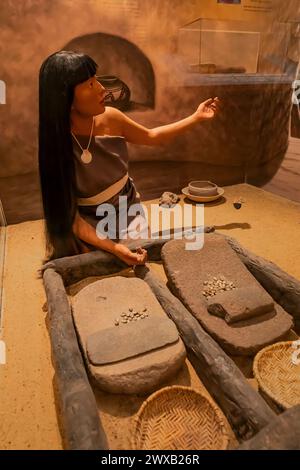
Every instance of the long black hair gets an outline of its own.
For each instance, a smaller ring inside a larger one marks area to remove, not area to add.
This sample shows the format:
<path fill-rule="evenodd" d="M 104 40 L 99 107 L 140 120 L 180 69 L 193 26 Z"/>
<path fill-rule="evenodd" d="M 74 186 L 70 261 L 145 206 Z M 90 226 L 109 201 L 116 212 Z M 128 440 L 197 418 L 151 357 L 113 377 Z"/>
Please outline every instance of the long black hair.
<path fill-rule="evenodd" d="M 84 53 L 61 50 L 50 55 L 41 65 L 39 76 L 39 172 L 45 223 L 46 257 L 44 261 L 80 253 L 82 245 L 80 241 L 74 234 L 72 228 L 77 208 L 75 192 L 76 188 L 75 169 L 71 133 L 70 115 L 74 94 L 74 87 L 95 75 L 98 65 L 93 59 Z"/>

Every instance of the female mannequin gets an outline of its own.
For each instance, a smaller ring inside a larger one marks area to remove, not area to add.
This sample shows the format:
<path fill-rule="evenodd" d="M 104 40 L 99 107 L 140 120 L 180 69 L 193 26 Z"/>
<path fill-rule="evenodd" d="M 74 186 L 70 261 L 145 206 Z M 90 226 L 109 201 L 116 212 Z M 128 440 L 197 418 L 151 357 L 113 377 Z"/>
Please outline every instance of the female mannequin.
<path fill-rule="evenodd" d="M 104 105 L 105 88 L 97 81 L 96 71 L 98 67 L 94 60 L 85 54 L 71 51 L 59 51 L 46 58 L 41 67 L 39 77 L 39 170 L 45 221 L 45 231 L 48 260 L 89 251 L 93 249 L 101 249 L 111 252 L 129 265 L 144 264 L 147 259 L 147 251 L 141 248 L 133 252 L 117 239 L 101 238 L 95 227 L 96 213 L 91 219 L 91 212 L 84 212 L 84 207 L 96 208 L 98 201 L 110 202 L 117 208 L 116 199 L 118 195 L 128 195 L 131 204 L 140 200 L 132 179 L 127 173 L 126 141 L 147 145 L 159 145 L 184 131 L 201 120 L 214 118 L 220 101 L 216 98 L 208 100 L 200 104 L 197 110 L 190 116 L 178 122 L 154 129 L 148 129 L 133 121 L 119 110 Z M 117 171 L 112 181 L 105 181 L 109 172 L 101 165 L 100 170 L 92 171 L 92 165 L 99 165 L 99 158 L 104 158 L 110 166 L 114 157 Z M 79 192 L 85 192 L 84 181 L 87 186 L 94 183 L 93 178 L 97 178 L 97 184 L 103 185 L 104 189 L 90 195 L 87 189 L 85 197 L 78 198 Z M 114 144 L 120 151 L 120 159 L 114 151 Z M 89 167 L 90 179 L 85 178 Z M 83 205 L 80 210 L 78 199 Z M 95 199 L 97 204 L 91 205 Z"/>

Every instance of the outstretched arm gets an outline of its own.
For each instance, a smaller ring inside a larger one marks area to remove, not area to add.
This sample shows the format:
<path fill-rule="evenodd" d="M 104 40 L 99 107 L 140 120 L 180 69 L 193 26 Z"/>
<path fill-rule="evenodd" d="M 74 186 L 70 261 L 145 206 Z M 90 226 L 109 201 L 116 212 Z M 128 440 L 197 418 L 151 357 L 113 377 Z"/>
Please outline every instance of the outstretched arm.
<path fill-rule="evenodd" d="M 134 121 L 125 114 L 116 108 L 111 108 L 110 110 L 112 119 L 118 120 L 122 130 L 122 134 L 128 142 L 136 144 L 152 146 L 158 146 L 168 144 L 175 137 L 183 133 L 193 126 L 202 121 L 214 118 L 219 109 L 220 100 L 217 98 L 211 98 L 201 103 L 195 112 L 189 116 L 179 121 L 169 124 L 151 129 L 149 129 Z"/>

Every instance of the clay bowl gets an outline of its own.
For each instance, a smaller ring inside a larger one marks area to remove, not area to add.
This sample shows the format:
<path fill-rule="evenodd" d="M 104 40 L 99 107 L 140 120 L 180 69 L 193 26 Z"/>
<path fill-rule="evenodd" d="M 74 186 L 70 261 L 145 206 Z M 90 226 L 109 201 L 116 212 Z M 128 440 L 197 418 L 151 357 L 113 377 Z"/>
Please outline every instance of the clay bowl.
<path fill-rule="evenodd" d="M 189 192 L 190 194 L 198 196 L 205 196 L 203 197 L 217 195 L 218 193 L 218 186 L 215 184 L 209 181 L 191 181 L 188 186 Z"/>

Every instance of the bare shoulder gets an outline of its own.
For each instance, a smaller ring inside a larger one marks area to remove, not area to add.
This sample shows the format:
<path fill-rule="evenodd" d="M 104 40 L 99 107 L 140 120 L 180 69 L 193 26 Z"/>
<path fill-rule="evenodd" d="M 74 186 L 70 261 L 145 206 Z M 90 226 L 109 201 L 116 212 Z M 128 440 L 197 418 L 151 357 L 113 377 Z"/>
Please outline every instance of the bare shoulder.
<path fill-rule="evenodd" d="M 95 116 L 95 123 L 96 131 L 98 135 L 122 135 L 122 121 L 124 116 L 122 112 L 116 108 L 108 106 L 105 106 L 105 112 Z"/>

